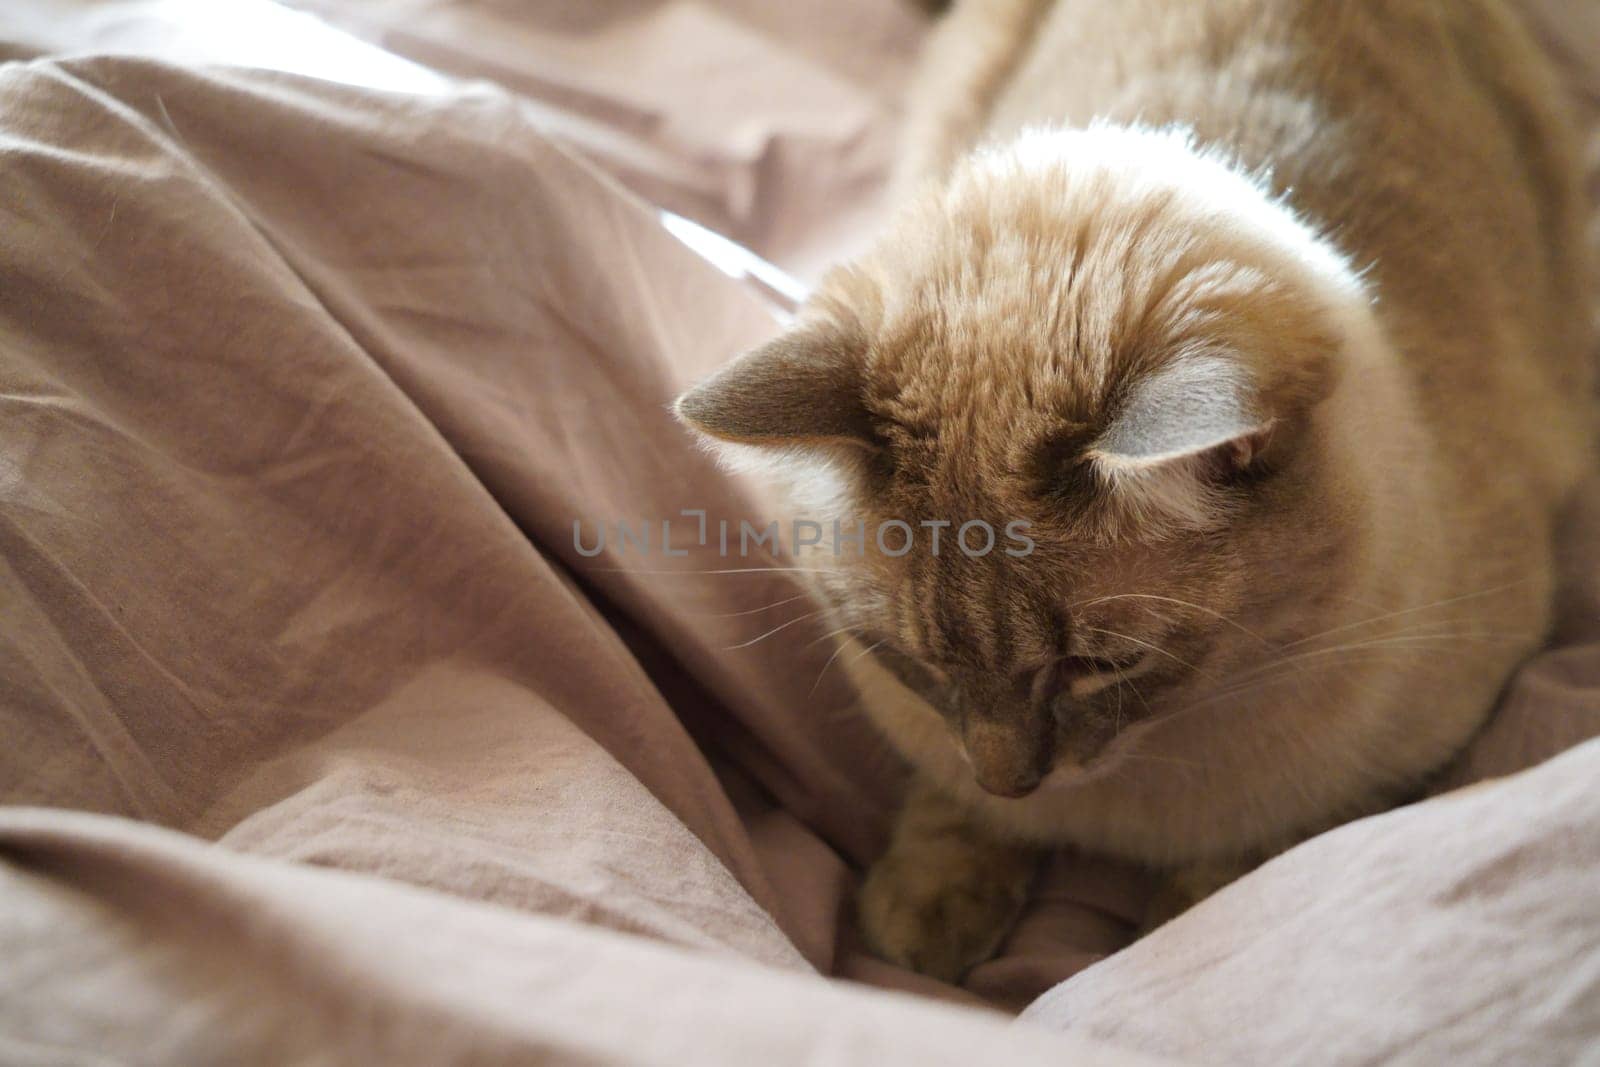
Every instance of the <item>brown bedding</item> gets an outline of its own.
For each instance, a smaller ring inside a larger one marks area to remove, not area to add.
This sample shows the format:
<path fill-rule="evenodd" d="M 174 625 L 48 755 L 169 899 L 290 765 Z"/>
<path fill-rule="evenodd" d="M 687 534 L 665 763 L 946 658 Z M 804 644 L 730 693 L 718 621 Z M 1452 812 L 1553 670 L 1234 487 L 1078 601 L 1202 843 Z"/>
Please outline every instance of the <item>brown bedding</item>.
<path fill-rule="evenodd" d="M 685 382 L 776 329 L 770 305 L 674 238 L 633 190 L 731 233 L 805 275 L 860 235 L 892 145 L 893 94 L 919 31 L 896 3 L 828 4 L 842 15 L 789 22 L 759 4 L 631 3 L 599 16 L 465 0 L 443 5 L 316 3 L 318 11 L 459 75 L 494 77 L 524 96 L 479 85 L 406 95 L 278 74 L 116 58 L 45 58 L 0 65 L 0 828 L 0 1062 L 566 1061 L 689 1062 L 1188 1062 L 1571 1060 L 1600 1040 L 1599 794 L 1600 653 L 1600 480 L 1568 524 L 1568 578 L 1557 640 L 1512 683 L 1494 724 L 1438 787 L 1533 770 L 1350 826 L 1303 845 L 1125 952 L 1148 879 L 1090 857 L 1061 856 L 1002 956 L 951 989 L 874 962 L 848 922 L 853 882 L 880 845 L 902 773 L 853 710 L 822 627 L 787 576 L 683 542 L 688 556 L 577 553 L 572 522 L 674 518 L 686 507 L 737 520 L 754 508 L 671 421 L 664 405 Z M 1584 100 L 1600 110 L 1600 27 L 1551 2 L 1545 30 Z M 1024 1022 L 825 980 L 819 974 L 1025 1012 Z M 18 35 L 8 54 L 64 51 Z M 151 31 L 140 47 L 170 56 L 171 40 Z"/>

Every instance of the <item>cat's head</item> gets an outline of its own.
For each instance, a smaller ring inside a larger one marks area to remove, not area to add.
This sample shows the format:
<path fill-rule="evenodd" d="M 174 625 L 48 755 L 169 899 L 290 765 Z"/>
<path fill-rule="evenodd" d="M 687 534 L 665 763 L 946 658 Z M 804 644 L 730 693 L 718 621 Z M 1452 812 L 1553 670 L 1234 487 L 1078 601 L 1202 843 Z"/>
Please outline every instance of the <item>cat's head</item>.
<path fill-rule="evenodd" d="M 823 584 L 843 622 L 928 696 L 983 787 L 1001 796 L 1028 793 L 1053 766 L 1089 762 L 1124 725 L 1179 705 L 1208 682 L 1262 654 L 1253 622 L 1318 591 L 1358 542 L 1360 489 L 1347 485 L 1323 408 L 1348 366 L 1352 318 L 1365 314 L 1366 296 L 1345 261 L 1254 181 L 1175 134 L 1104 128 L 1036 133 L 965 161 L 949 179 L 898 214 L 872 252 L 828 276 L 798 323 L 783 336 L 736 361 L 680 399 L 678 413 L 740 462 L 766 463 L 796 486 L 795 507 L 824 522 L 867 523 L 865 553 L 820 554 L 833 565 Z"/>

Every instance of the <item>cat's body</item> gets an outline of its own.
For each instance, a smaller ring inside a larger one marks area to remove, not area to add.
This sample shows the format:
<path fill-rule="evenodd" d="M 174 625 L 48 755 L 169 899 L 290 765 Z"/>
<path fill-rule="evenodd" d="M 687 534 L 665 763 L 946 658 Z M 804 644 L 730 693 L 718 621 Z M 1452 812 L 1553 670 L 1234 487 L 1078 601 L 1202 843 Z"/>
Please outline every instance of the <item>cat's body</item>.
<path fill-rule="evenodd" d="M 679 410 L 714 437 L 783 458 L 803 509 L 869 519 L 1027 521 L 1040 548 L 1027 559 L 907 556 L 836 560 L 821 589 L 872 655 L 845 655 L 867 707 L 924 782 L 863 895 L 862 925 L 884 955 L 947 976 L 993 950 L 1028 880 L 1018 845 L 1072 844 L 1158 866 L 1225 868 L 1392 801 L 1447 761 L 1480 725 L 1511 668 L 1539 644 L 1548 623 L 1553 519 L 1591 456 L 1590 339 L 1577 160 L 1552 77 L 1520 26 L 1496 0 L 967 0 L 936 33 L 912 107 L 903 207 L 874 251 L 825 280 L 802 326 L 686 397 Z"/>

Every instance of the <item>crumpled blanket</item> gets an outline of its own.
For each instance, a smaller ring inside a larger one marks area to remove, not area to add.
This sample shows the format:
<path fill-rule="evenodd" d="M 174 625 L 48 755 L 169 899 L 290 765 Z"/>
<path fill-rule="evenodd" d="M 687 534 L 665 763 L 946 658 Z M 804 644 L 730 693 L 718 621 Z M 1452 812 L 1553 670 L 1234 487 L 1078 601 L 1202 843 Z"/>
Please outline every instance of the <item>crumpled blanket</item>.
<path fill-rule="evenodd" d="M 1091 857 L 1061 856 L 1004 953 L 954 990 L 885 966 L 863 953 L 848 921 L 854 879 L 880 846 L 903 774 L 853 709 L 823 626 L 776 558 L 726 559 L 695 541 L 689 508 L 738 522 L 756 507 L 672 422 L 664 405 L 688 381 L 777 328 L 771 307 L 663 229 L 655 210 L 618 187 L 600 155 L 550 129 L 548 108 L 480 84 L 406 96 L 262 73 L 189 70 L 126 58 L 10 62 L 0 74 L 0 737 L 0 1059 L 514 1061 L 532 1056 L 622 1062 L 1042 1060 L 1276 1062 L 1309 1049 L 1330 1063 L 1388 1057 L 1565 1060 L 1595 1040 L 1600 928 L 1587 891 L 1600 850 L 1594 741 L 1540 765 L 1600 729 L 1599 486 L 1569 523 L 1569 576 L 1556 645 L 1515 679 L 1493 726 L 1438 787 L 1535 769 L 1345 828 L 1303 845 L 1126 951 L 1147 877 Z M 591 558 L 573 532 L 619 521 L 672 519 L 683 557 L 615 544 Z M 882 995 L 819 974 L 1028 1011 L 1013 1028 L 972 1010 Z"/>

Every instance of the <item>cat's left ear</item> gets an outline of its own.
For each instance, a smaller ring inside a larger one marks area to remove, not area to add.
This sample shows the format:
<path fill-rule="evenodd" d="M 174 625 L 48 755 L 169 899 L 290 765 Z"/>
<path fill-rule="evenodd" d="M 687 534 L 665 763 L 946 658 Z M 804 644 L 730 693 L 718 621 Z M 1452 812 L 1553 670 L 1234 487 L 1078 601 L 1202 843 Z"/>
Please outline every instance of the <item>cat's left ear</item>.
<path fill-rule="evenodd" d="M 800 324 L 789 332 L 739 358 L 677 399 L 675 412 L 685 422 L 713 438 L 729 443 L 773 446 L 815 444 L 871 445 L 873 438 L 871 420 L 864 403 L 862 366 L 866 343 L 859 330 L 825 319 Z"/>
<path fill-rule="evenodd" d="M 1203 477 L 1248 468 L 1269 443 L 1278 419 L 1267 410 L 1245 368 L 1223 356 L 1197 355 L 1176 361 L 1136 384 L 1088 453 L 1097 470 L 1112 484 L 1143 475 L 1180 474 Z"/>

